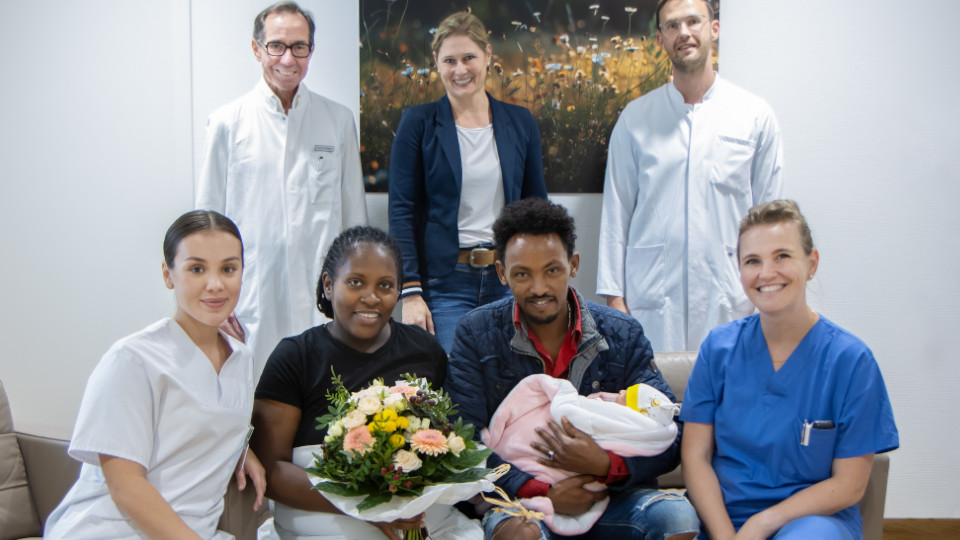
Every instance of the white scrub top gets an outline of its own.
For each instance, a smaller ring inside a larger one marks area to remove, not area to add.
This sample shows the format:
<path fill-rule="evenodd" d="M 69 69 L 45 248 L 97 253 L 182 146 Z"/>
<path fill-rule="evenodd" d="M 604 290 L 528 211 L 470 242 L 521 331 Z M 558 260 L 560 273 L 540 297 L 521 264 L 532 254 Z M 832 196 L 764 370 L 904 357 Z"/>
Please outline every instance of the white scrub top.
<path fill-rule="evenodd" d="M 687 105 L 672 82 L 632 102 L 624 109 L 611 135 L 603 195 L 598 268 L 597 294 L 623 297 L 631 314 L 640 322 L 655 351 L 695 351 L 713 327 L 750 314 L 753 310 L 740 285 L 736 250 L 739 221 L 754 204 L 780 199 L 782 187 L 782 150 L 780 130 L 771 108 L 761 99 L 718 77 L 699 104 Z"/>
<path fill-rule="evenodd" d="M 223 508 L 223 497 L 245 443 L 252 410 L 254 379 L 251 353 L 245 345 L 229 337 L 233 352 L 217 374 L 210 362 L 177 323 L 168 317 L 114 344 L 97 365 L 87 383 L 68 453 L 83 463 L 78 480 L 50 516 L 45 529 L 46 539 L 131 539 L 144 537 L 130 519 L 119 511 L 110 496 L 99 462 L 99 454 L 108 454 L 135 462 L 147 468 L 147 479 L 188 526 L 204 538 L 226 539 L 233 536 L 215 530 Z"/>
<path fill-rule="evenodd" d="M 333 239 L 346 227 L 368 223 L 361 173 L 357 132 L 351 110 L 314 93 L 301 83 L 287 115 L 279 100 L 262 79 L 250 93 L 209 115 L 205 156 L 197 187 L 196 208 L 220 211 L 236 223 L 244 240 L 244 283 L 235 313 L 244 327 L 259 373 L 276 344 L 284 337 L 296 335 L 327 320 L 316 307 L 316 288 L 324 256 Z"/>

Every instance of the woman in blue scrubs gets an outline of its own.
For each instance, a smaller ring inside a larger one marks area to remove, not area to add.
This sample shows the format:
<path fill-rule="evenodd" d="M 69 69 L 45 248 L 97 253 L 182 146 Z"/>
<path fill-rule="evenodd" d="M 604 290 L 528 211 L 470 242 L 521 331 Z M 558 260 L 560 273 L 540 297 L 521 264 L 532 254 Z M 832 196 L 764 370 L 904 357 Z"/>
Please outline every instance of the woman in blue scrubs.
<path fill-rule="evenodd" d="M 857 504 L 866 489 L 874 454 L 896 449 L 900 443 L 886 389 L 871 350 L 859 339 L 812 310 L 806 303 L 806 284 L 816 273 L 819 257 L 806 222 L 794 201 L 777 201 L 753 207 L 740 224 L 738 254 L 742 286 L 759 313 L 714 329 L 703 343 L 690 378 L 680 416 L 685 423 L 682 444 L 683 477 L 703 527 L 700 538 L 855 539 L 863 537 Z"/>

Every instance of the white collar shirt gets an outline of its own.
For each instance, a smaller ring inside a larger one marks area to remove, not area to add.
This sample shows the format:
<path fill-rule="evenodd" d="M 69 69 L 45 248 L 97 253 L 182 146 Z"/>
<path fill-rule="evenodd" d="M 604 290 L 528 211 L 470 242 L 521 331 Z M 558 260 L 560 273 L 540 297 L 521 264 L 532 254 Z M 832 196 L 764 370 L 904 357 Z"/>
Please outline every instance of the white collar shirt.
<path fill-rule="evenodd" d="M 311 91 L 301 82 L 287 114 L 276 96 L 262 79 L 251 92 L 209 115 L 205 155 L 197 187 L 196 208 L 219 211 L 236 222 L 244 242 L 244 274 L 240 300 L 235 311 L 244 328 L 259 372 L 279 340 L 327 321 L 316 308 L 315 291 L 325 253 L 340 230 L 368 222 L 361 172 L 358 139 L 352 111 Z"/>
<path fill-rule="evenodd" d="M 604 186 L 600 236 L 597 294 L 623 297 L 631 314 L 640 321 L 655 351 L 697 350 L 711 328 L 752 313 L 753 309 L 740 285 L 736 250 L 739 221 L 752 205 L 780 198 L 782 189 L 782 149 L 780 128 L 772 111 L 765 101 L 718 77 L 699 104 L 687 104 L 672 82 L 631 102 L 621 114 L 611 136 Z"/>

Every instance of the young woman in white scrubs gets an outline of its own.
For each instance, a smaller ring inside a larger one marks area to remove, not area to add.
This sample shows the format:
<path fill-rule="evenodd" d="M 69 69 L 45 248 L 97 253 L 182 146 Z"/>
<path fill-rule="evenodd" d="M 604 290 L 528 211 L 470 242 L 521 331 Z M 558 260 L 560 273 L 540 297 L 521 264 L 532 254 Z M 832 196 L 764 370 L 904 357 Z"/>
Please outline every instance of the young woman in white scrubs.
<path fill-rule="evenodd" d="M 174 291 L 176 302 L 175 314 L 113 344 L 89 377 L 68 454 L 83 462 L 79 479 L 48 519 L 44 538 L 93 539 L 175 538 L 180 539 L 225 539 L 233 536 L 216 530 L 227 486 L 234 472 L 242 490 L 249 475 L 258 494 L 254 509 L 260 506 L 265 488 L 265 471 L 254 454 L 246 449 L 252 405 L 254 380 L 252 358 L 249 348 L 218 330 L 237 304 L 243 265 L 243 250 L 238 228 L 227 218 L 213 211 L 192 211 L 178 218 L 168 230 L 164 239 L 162 273 L 166 287 Z"/>
<path fill-rule="evenodd" d="M 862 341 L 812 310 L 806 302 L 805 287 L 818 268 L 819 257 L 806 222 L 794 201 L 776 201 L 751 208 L 740 224 L 738 255 L 742 286 L 759 313 L 714 329 L 703 343 L 688 383 L 680 417 L 685 423 L 682 442 L 683 474 L 690 498 L 710 539 L 862 539 L 862 526 L 857 504 L 864 494 L 875 454 L 898 448 L 898 435 L 885 386 L 873 354 Z"/>

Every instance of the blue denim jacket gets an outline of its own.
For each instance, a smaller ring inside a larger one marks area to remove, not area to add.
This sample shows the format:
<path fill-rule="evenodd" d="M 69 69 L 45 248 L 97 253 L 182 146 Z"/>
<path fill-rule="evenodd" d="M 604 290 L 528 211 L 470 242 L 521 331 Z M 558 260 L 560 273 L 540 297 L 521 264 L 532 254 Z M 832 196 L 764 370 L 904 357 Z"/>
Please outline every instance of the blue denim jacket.
<path fill-rule="evenodd" d="M 462 318 L 457 328 L 448 366 L 447 378 L 444 387 L 458 407 L 460 418 L 476 427 L 476 439 L 505 397 L 524 377 L 544 372 L 544 365 L 525 329 L 517 329 L 513 322 L 515 300 L 508 298 L 475 309 Z M 658 389 L 674 400 L 673 392 L 653 365 L 653 352 L 640 324 L 630 316 L 616 310 L 585 300 L 579 293 L 575 293 L 581 309 L 582 334 L 577 353 L 571 362 L 568 378 L 583 396 L 596 392 L 617 392 L 639 382 Z M 671 447 L 658 456 L 624 458 L 630 472 L 628 480 L 608 486 L 611 490 L 657 487 L 657 476 L 673 470 L 679 463 L 679 445 L 680 433 Z M 496 483 L 512 497 L 533 476 L 513 468 Z M 494 453 L 488 460 L 488 467 L 495 467 L 505 462 Z"/>

